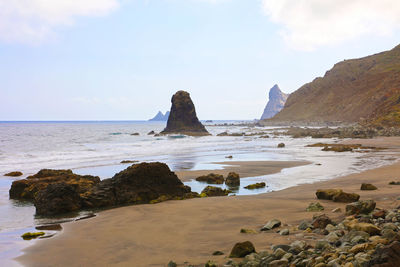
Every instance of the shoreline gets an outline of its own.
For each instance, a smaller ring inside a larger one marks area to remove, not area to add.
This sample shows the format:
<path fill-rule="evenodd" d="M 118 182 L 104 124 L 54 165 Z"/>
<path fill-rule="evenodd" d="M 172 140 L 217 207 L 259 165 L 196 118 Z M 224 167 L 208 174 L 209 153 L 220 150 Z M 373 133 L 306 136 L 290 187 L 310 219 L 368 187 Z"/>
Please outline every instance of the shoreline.
<path fill-rule="evenodd" d="M 257 251 L 268 249 L 271 244 L 287 244 L 298 239 L 292 234 L 285 237 L 273 232 L 264 232 L 250 235 L 238 233 L 242 227 L 257 230 L 269 220 L 276 218 L 292 227 L 302 220 L 309 219 L 316 213 L 304 211 L 310 202 L 316 202 L 315 191 L 321 188 L 340 188 L 347 192 L 359 193 L 362 199 L 374 199 L 380 208 L 397 207 L 400 203 L 398 190 L 400 186 L 387 185 L 392 180 L 400 181 L 400 161 L 389 165 L 325 181 L 295 186 L 282 190 L 266 194 L 196 199 L 181 201 L 169 201 L 153 205 L 128 206 L 100 212 L 97 217 L 79 222 L 63 224 L 64 232 L 50 239 L 42 240 L 24 250 L 24 254 L 15 260 L 27 266 L 54 266 L 60 263 L 71 266 L 83 265 L 152 266 L 164 266 L 172 259 L 181 266 L 185 262 L 192 264 L 206 263 L 209 259 L 221 264 L 227 261 L 226 256 L 235 243 L 250 240 L 255 246 Z M 394 152 L 398 152 L 400 147 L 400 138 L 381 138 L 370 140 L 348 140 L 344 142 L 371 144 L 383 147 L 391 147 Z M 325 208 L 325 213 L 334 220 L 344 217 L 344 213 L 331 213 L 332 209 L 340 207 L 343 211 L 346 204 L 322 200 L 318 200 Z M 375 191 L 360 191 L 360 185 L 364 182 L 372 183 L 379 188 Z M 224 252 L 225 256 L 211 256 L 212 252 L 219 250 Z"/>
<path fill-rule="evenodd" d="M 223 162 L 211 162 L 214 164 L 222 165 L 222 169 L 211 169 L 199 170 L 177 171 L 175 172 L 178 177 L 182 182 L 186 182 L 196 178 L 203 175 L 207 175 L 210 173 L 221 174 L 219 175 L 227 176 L 229 172 L 237 172 L 241 178 L 245 178 L 261 176 L 278 173 L 283 169 L 288 168 L 297 167 L 307 165 L 313 163 L 308 161 L 225 161 Z"/>

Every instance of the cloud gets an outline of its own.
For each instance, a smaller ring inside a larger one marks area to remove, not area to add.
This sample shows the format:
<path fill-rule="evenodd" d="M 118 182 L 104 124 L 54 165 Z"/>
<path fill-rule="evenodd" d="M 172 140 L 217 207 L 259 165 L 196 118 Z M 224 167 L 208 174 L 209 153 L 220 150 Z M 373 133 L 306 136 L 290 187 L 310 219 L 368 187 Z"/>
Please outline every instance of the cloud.
<path fill-rule="evenodd" d="M 7 42 L 30 43 L 40 43 L 50 36 L 54 34 L 54 29 L 59 26 L 68 26 L 73 25 L 76 17 L 83 16 L 104 16 L 119 7 L 119 0 L 28 0 L 0 0 L 0 41 Z"/>
<path fill-rule="evenodd" d="M 381 36 L 393 34 L 394 31 L 400 28 L 400 1 L 396 0 L 263 0 L 262 4 L 265 14 L 269 17 L 271 21 L 284 26 L 280 33 L 290 47 L 301 50 L 313 50 L 321 46 L 338 44 L 347 41 L 366 35 Z"/>

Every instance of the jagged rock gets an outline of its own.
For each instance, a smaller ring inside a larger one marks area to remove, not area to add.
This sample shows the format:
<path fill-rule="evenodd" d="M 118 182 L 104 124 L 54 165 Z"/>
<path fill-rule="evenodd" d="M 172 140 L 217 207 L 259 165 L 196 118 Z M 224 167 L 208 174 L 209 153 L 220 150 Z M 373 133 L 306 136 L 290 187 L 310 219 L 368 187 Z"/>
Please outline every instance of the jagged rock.
<path fill-rule="evenodd" d="M 377 248 L 377 249 L 372 256 L 372 258 L 370 262 L 369 263 L 370 266 L 379 267 L 387 267 L 398 266 L 398 265 L 400 261 L 400 242 L 396 241 L 389 245 L 382 248 L 382 247 Z"/>
<path fill-rule="evenodd" d="M 18 171 L 14 171 L 12 172 L 11 172 L 4 174 L 4 176 L 17 177 L 22 176 L 23 174 L 22 172 Z"/>
<path fill-rule="evenodd" d="M 201 182 L 205 182 L 209 184 L 223 184 L 225 179 L 224 179 L 223 175 L 216 174 L 212 173 L 209 173 L 211 174 L 201 176 L 196 178 L 195 180 Z"/>
<path fill-rule="evenodd" d="M 25 179 L 19 180 L 13 182 L 9 191 L 9 195 L 11 199 L 23 199 L 33 201 L 37 193 L 41 190 L 45 189 L 48 185 L 53 184 L 60 183 L 69 184 L 74 187 L 78 194 L 81 194 L 87 191 L 87 190 L 100 182 L 100 178 L 96 176 L 85 175 L 83 176 L 75 174 L 70 170 L 58 170 L 42 169 L 36 175 L 29 176 Z"/>
<path fill-rule="evenodd" d="M 155 135 L 156 134 L 155 131 L 151 130 L 153 131 L 148 132 L 147 136 L 148 135 Z"/>
<path fill-rule="evenodd" d="M 255 249 L 253 244 L 249 241 L 245 241 L 245 242 L 236 243 L 232 249 L 232 250 L 229 257 L 232 258 L 241 258 L 245 257 L 245 256 L 255 252 Z"/>
<path fill-rule="evenodd" d="M 288 95 L 283 93 L 280 89 L 278 85 L 275 85 L 270 89 L 269 94 L 269 100 L 260 119 L 261 120 L 272 118 L 274 116 L 280 111 L 282 110 L 288 97 Z"/>
<path fill-rule="evenodd" d="M 371 184 L 364 183 L 362 184 L 360 189 L 363 190 L 377 190 L 377 187 Z"/>
<path fill-rule="evenodd" d="M 227 196 L 231 191 L 217 187 L 212 186 L 208 186 L 201 192 L 200 196 L 203 197 L 212 197 L 223 196 Z"/>
<path fill-rule="evenodd" d="M 346 206 L 346 215 L 361 214 L 368 214 L 374 210 L 376 206 L 376 202 L 373 200 L 362 200 L 364 201 L 359 201 L 351 203 L 347 205 Z"/>
<path fill-rule="evenodd" d="M 230 187 L 236 187 L 240 186 L 240 179 L 239 174 L 238 174 L 234 172 L 230 172 L 227 177 L 225 181 L 225 184 Z"/>
<path fill-rule="evenodd" d="M 169 113 L 171 112 L 167 111 L 164 115 L 160 110 L 152 119 L 149 119 L 149 121 L 167 121 L 169 117 Z"/>
<path fill-rule="evenodd" d="M 160 134 L 167 134 L 178 133 L 195 136 L 209 135 L 208 131 L 205 128 L 197 118 L 195 108 L 193 103 L 188 92 L 182 91 L 178 91 L 172 98 L 172 103 L 170 115 L 168 119 L 167 126 Z"/>
<path fill-rule="evenodd" d="M 266 184 L 265 182 L 260 182 L 262 183 L 257 183 L 249 185 L 243 188 L 251 190 L 256 189 L 263 188 L 267 185 Z"/>

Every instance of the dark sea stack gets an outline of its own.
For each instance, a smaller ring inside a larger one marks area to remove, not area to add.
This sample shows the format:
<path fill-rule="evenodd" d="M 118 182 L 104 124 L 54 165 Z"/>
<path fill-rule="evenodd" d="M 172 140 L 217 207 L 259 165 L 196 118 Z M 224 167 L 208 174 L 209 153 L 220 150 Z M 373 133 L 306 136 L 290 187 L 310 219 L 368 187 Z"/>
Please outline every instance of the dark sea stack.
<path fill-rule="evenodd" d="M 160 202 L 156 200 L 181 199 L 195 197 L 190 188 L 184 185 L 179 179 L 174 172 L 170 171 L 169 167 L 163 163 L 156 162 L 154 163 L 142 163 L 133 165 L 118 173 L 112 178 L 103 180 L 99 184 L 95 186 L 83 196 L 83 208 L 90 208 L 103 207 L 130 204 L 143 204 Z"/>
<path fill-rule="evenodd" d="M 171 100 L 172 104 L 170 114 L 168 119 L 167 126 L 160 134 L 183 134 L 193 136 L 202 136 L 209 135 L 208 131 L 205 128 L 198 119 L 196 114 L 195 107 L 192 101 L 188 92 L 183 91 L 179 91 L 175 93 Z"/>

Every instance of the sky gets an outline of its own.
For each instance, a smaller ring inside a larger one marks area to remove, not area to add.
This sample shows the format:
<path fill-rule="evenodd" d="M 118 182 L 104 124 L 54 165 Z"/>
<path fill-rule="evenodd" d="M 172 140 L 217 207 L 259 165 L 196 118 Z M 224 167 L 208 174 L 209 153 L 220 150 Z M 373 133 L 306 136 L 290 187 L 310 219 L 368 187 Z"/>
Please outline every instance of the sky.
<path fill-rule="evenodd" d="M 172 95 L 179 90 L 185 90 L 190 93 L 200 119 L 255 119 L 260 117 L 268 99 L 268 91 L 276 83 L 286 93 L 290 93 L 325 73 L 336 63 L 345 59 L 361 57 L 391 49 L 400 43 L 400 1 L 396 0 L 118 0 L 0 0 L 0 120 L 145 120 L 151 118 L 160 110 L 164 112 L 170 108 Z"/>

